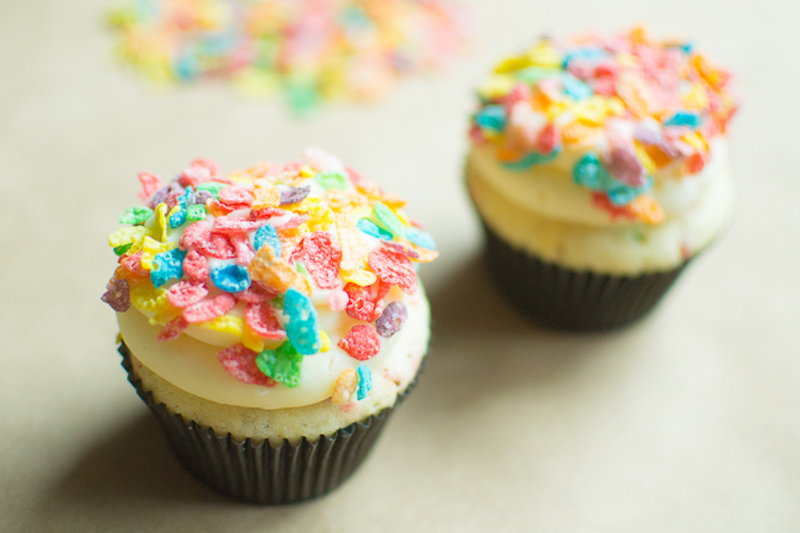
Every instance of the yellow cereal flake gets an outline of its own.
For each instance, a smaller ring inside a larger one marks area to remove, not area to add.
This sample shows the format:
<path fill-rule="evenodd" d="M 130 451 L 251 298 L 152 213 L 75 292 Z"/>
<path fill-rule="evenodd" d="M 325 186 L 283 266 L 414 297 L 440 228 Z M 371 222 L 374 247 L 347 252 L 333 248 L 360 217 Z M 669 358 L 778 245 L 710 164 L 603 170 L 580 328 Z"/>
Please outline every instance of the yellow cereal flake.
<path fill-rule="evenodd" d="M 504 74 L 517 71 L 531 65 L 528 55 L 518 55 L 516 56 L 510 56 L 502 60 L 495 66 L 494 71 L 497 74 Z"/>
<path fill-rule="evenodd" d="M 708 152 L 708 144 L 700 133 L 695 131 L 688 134 L 682 136 L 681 140 L 685 142 L 694 148 L 698 151 L 703 152 Z"/>
<path fill-rule="evenodd" d="M 533 49 L 529 51 L 528 56 L 531 65 L 535 66 L 544 67 L 561 68 L 563 61 L 561 54 L 554 48 L 544 41 L 536 45 Z"/>
<path fill-rule="evenodd" d="M 258 353 L 262 352 L 265 348 L 265 339 L 260 336 L 245 323 L 243 326 L 241 340 L 245 347 Z"/>
<path fill-rule="evenodd" d="M 129 289 L 131 301 L 136 308 L 144 312 L 157 314 L 165 311 L 171 306 L 167 298 L 165 289 L 161 288 L 156 288 L 145 278 L 141 278 L 140 282 L 131 283 L 129 279 Z"/>
<path fill-rule="evenodd" d="M 156 233 L 155 237 L 163 243 L 167 240 L 168 225 L 167 220 L 167 205 L 164 203 L 160 203 L 155 210 L 155 224 L 154 229 Z"/>
<path fill-rule="evenodd" d="M 143 226 L 129 226 L 120 228 L 112 233 L 109 237 L 108 242 L 110 247 L 117 247 L 131 243 L 135 246 L 141 247 L 142 242 L 149 231 Z"/>
<path fill-rule="evenodd" d="M 353 400 L 358 386 L 358 374 L 356 370 L 352 368 L 349 368 L 342 372 L 336 381 L 331 399 L 335 403 L 338 405 L 343 405 Z"/>
<path fill-rule="evenodd" d="M 372 285 L 377 281 L 377 277 L 373 272 L 362 269 L 357 270 L 341 271 L 342 278 L 345 282 L 352 283 L 356 285 L 364 287 Z"/>
<path fill-rule="evenodd" d="M 173 306 L 167 301 L 167 306 L 155 315 L 149 318 L 149 323 L 154 326 L 162 326 L 182 315 L 182 310 Z"/>
<path fill-rule="evenodd" d="M 515 77 L 504 74 L 495 74 L 489 76 L 480 83 L 477 92 L 480 98 L 487 100 L 492 100 L 503 97 L 511 91 L 516 83 Z"/>
<path fill-rule="evenodd" d="M 212 320 L 196 324 L 205 329 L 230 334 L 241 337 L 243 334 L 244 321 L 240 318 L 230 315 L 223 315 Z"/>
<path fill-rule="evenodd" d="M 316 173 L 309 165 L 305 164 L 300 169 L 300 176 L 307 178 L 313 177 Z"/>
<path fill-rule="evenodd" d="M 320 330 L 321 343 L 322 343 L 320 350 L 320 353 L 328 352 L 331 348 L 331 342 L 329 337 L 324 331 Z"/>
<path fill-rule="evenodd" d="M 691 89 L 682 96 L 682 106 L 688 109 L 700 110 L 701 111 L 705 109 L 709 106 L 709 100 L 705 88 L 699 83 L 693 83 Z"/>
<path fill-rule="evenodd" d="M 646 171 L 650 174 L 654 173 L 657 169 L 656 163 L 653 159 L 640 143 L 635 142 L 635 150 L 637 157 L 644 167 Z"/>
<path fill-rule="evenodd" d="M 153 270 L 154 266 L 153 262 L 156 254 L 171 250 L 176 247 L 176 243 L 164 242 L 159 242 L 149 236 L 144 236 L 144 240 L 142 244 L 142 252 L 141 261 L 142 267 L 148 270 Z"/>
<path fill-rule="evenodd" d="M 617 92 L 628 108 L 636 117 L 641 118 L 647 117 L 653 111 L 651 102 L 652 100 L 649 87 L 641 78 L 635 75 L 627 74 L 622 74 L 618 79 L 616 84 Z"/>

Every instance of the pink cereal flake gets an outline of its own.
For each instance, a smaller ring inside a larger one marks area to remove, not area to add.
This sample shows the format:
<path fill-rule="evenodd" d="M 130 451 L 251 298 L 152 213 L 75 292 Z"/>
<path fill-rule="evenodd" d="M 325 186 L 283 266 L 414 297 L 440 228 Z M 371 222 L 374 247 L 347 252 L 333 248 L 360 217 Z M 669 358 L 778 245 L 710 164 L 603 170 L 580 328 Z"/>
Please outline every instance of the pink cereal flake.
<path fill-rule="evenodd" d="M 192 224 L 185 228 L 179 242 L 179 247 L 184 250 L 188 249 L 202 239 L 203 239 L 207 231 L 208 225 L 206 221 L 201 220 Z"/>
<path fill-rule="evenodd" d="M 218 198 L 219 202 L 227 206 L 248 206 L 252 205 L 254 198 L 253 193 L 242 186 L 236 185 L 231 185 L 220 190 Z"/>
<path fill-rule="evenodd" d="M 159 332 L 157 336 L 157 341 L 164 342 L 173 340 L 178 338 L 183 331 L 188 327 L 189 323 L 182 316 L 174 319 L 166 324 Z"/>
<path fill-rule="evenodd" d="M 191 324 L 209 321 L 224 315 L 234 307 L 236 303 L 235 299 L 231 294 L 221 294 L 209 300 L 204 300 L 186 307 L 183 312 L 183 316 L 187 322 Z"/>
<path fill-rule="evenodd" d="M 196 250 L 192 249 L 188 253 L 184 259 L 183 264 L 183 269 L 184 273 L 189 280 L 196 282 L 204 282 L 208 277 L 210 272 L 207 259 Z"/>
<path fill-rule="evenodd" d="M 375 329 L 368 325 L 357 325 L 352 328 L 348 334 L 337 343 L 338 346 L 352 357 L 360 361 L 365 361 L 370 359 L 376 355 L 380 349 L 380 340 Z"/>
<path fill-rule="evenodd" d="M 258 354 L 241 344 L 236 344 L 218 352 L 218 358 L 223 368 L 232 376 L 236 379 L 245 383 L 270 387 L 274 386 L 276 382 L 261 372 L 256 365 L 256 358 Z"/>
<path fill-rule="evenodd" d="M 159 177 L 153 174 L 146 172 L 140 172 L 138 176 L 142 186 L 142 190 L 138 194 L 142 200 L 147 200 L 154 193 L 163 186 Z"/>
<path fill-rule="evenodd" d="M 248 304 L 245 315 L 246 322 L 249 327 L 261 337 L 273 340 L 281 340 L 286 337 L 286 333 L 281 326 L 275 310 L 267 301 L 260 303 L 254 303 Z"/>
<path fill-rule="evenodd" d="M 416 282 L 416 272 L 411 262 L 406 256 L 385 248 L 376 248 L 369 253 L 368 258 L 368 265 L 382 282 L 392 285 L 398 285 L 402 290 L 408 294 L 414 293 Z"/>
<path fill-rule="evenodd" d="M 183 308 L 201 301 L 208 295 L 208 289 L 201 283 L 185 281 L 179 281 L 170 287 L 167 292 L 167 299 L 172 305 L 179 308 Z"/>

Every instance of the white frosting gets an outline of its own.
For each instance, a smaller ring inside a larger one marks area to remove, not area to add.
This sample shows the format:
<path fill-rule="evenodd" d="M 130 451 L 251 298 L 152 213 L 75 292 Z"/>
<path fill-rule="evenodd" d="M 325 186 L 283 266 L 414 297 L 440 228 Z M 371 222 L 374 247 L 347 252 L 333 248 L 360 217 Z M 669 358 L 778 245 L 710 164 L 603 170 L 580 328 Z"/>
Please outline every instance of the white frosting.
<path fill-rule="evenodd" d="M 534 166 L 524 171 L 514 170 L 503 167 L 495 156 L 496 148 L 490 144 L 473 147 L 468 158 L 469 170 L 477 175 L 495 190 L 516 204 L 540 216 L 559 221 L 602 227 L 634 226 L 641 223 L 623 218 L 612 219 L 605 211 L 593 205 L 592 190 L 575 184 L 572 179 L 572 169 L 577 160 L 586 153 L 585 149 L 571 151 L 566 149 L 551 163 Z M 650 194 L 662 206 L 667 219 L 679 217 L 698 202 L 716 176 L 725 172 L 722 168 L 727 162 L 725 140 L 717 139 L 711 145 L 711 159 L 699 173 L 684 177 L 682 162 L 678 161 L 653 174 L 654 187 Z"/>
<path fill-rule="evenodd" d="M 416 291 L 412 296 L 402 295 L 387 300 L 398 299 L 407 306 L 408 318 L 400 331 L 388 339 L 381 337 L 381 350 L 376 356 L 365 362 L 355 360 L 335 344 L 345 336 L 352 326 L 361 323 L 350 318 L 343 312 L 331 312 L 326 305 L 317 304 L 321 329 L 330 336 L 331 347 L 329 351 L 304 357 L 302 365 L 300 386 L 291 388 L 278 384 L 271 388 L 239 382 L 224 370 L 217 357 L 221 341 L 219 337 L 207 337 L 215 343 L 210 344 L 184 334 L 169 343 L 156 341 L 159 327 L 150 325 L 146 316 L 134 308 L 124 313 L 117 313 L 121 333 L 125 342 L 140 361 L 152 371 L 175 386 L 192 394 L 222 404 L 265 409 L 277 409 L 310 405 L 331 397 L 336 380 L 343 370 L 365 364 L 375 373 L 391 373 L 402 377 L 413 376 L 417 368 L 405 368 L 419 363 L 419 356 L 426 352 L 429 338 L 430 311 L 423 288 L 419 283 Z M 219 333 L 197 328 L 191 334 L 199 336 Z"/>
<path fill-rule="evenodd" d="M 503 168 L 485 147 L 474 149 L 467 161 L 468 185 L 475 204 L 486 223 L 509 243 L 545 259 L 571 268 L 618 274 L 631 274 L 672 269 L 703 248 L 716 236 L 730 219 L 733 203 L 733 184 L 727 161 L 724 157 L 724 145 L 720 143 L 715 146 L 713 159 L 700 174 L 676 178 L 677 168 L 668 169 L 657 176 L 653 195 L 662 206 L 666 215 L 663 223 L 655 225 L 624 219 L 612 220 L 607 213 L 591 204 L 591 191 L 573 183 L 564 166 L 535 167 L 524 173 Z"/>

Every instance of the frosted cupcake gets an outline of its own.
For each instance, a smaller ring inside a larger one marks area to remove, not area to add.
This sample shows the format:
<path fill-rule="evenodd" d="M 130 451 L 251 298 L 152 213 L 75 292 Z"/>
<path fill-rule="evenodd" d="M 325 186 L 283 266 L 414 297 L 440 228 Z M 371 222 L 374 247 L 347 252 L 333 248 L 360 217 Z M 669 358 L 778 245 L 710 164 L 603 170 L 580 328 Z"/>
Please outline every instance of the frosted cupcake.
<path fill-rule="evenodd" d="M 652 308 L 691 260 L 707 247 L 728 223 L 732 210 L 732 182 L 726 154 L 726 127 L 738 104 L 729 91 L 730 73 L 712 65 L 687 42 L 655 42 L 639 28 L 610 39 L 588 34 L 570 39 L 543 38 L 526 52 L 503 60 L 478 88 L 479 105 L 470 122 L 471 149 L 466 162 L 467 187 L 485 228 L 489 268 L 500 289 L 515 305 L 540 320 L 562 328 L 591 330 L 621 327 L 640 318 Z"/>
<path fill-rule="evenodd" d="M 102 298 L 117 312 L 124 364 L 137 391 L 161 421 L 177 455 L 192 472 L 215 489 L 242 500 L 263 503 L 289 503 L 316 497 L 340 485 L 364 458 L 394 407 L 411 389 L 428 348 L 429 306 L 414 265 L 435 259 L 433 239 L 402 213 L 403 200 L 386 194 L 326 152 L 312 148 L 305 153 L 305 161 L 284 165 L 267 163 L 225 175 L 209 160 L 196 160 L 170 183 L 164 185 L 156 175 L 141 173 L 143 205 L 130 208 L 119 218 L 124 227 L 111 234 L 109 243 L 119 257 L 119 265 Z"/>

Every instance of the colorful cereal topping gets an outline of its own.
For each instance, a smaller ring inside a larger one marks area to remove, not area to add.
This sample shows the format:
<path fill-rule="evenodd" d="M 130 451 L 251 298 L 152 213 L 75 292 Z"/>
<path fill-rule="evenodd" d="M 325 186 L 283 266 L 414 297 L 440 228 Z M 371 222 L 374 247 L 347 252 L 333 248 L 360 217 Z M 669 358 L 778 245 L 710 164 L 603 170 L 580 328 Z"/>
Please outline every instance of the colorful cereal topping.
<path fill-rule="evenodd" d="M 161 83 L 183 83 L 201 79 L 226 79 L 247 94 L 268 94 L 282 89 L 292 110 L 302 113 L 312 110 L 325 101 L 347 99 L 363 100 L 379 97 L 400 77 L 441 67 L 461 53 L 468 41 L 470 13 L 466 4 L 459 0 L 128 0 L 112 12 L 109 19 L 117 35 L 117 52 L 121 60 L 149 79 Z M 187 174 L 187 182 L 213 168 L 199 164 Z M 341 177 L 325 173 L 321 178 L 331 187 L 342 186 Z M 145 174 L 150 189 L 159 188 L 150 174 Z M 145 190 L 146 198 L 154 191 Z"/>
<path fill-rule="evenodd" d="M 545 37 L 524 53 L 504 59 L 478 88 L 479 108 L 472 117 L 470 137 L 475 145 L 491 145 L 505 168 L 520 171 L 555 161 L 568 152 L 573 182 L 593 191 L 594 205 L 614 216 L 658 224 L 663 220 L 664 212 L 649 193 L 654 187 L 654 174 L 666 167 L 682 169 L 682 174 L 695 174 L 701 171 L 710 157 L 710 140 L 725 134 L 728 122 L 738 108 L 738 100 L 730 91 L 731 73 L 712 65 L 689 44 L 675 41 L 658 42 L 650 38 L 642 28 L 635 28 L 626 34 L 605 38 L 594 35 L 584 35 L 566 40 Z M 414 236 L 406 236 L 410 241 L 419 243 Z"/>
<path fill-rule="evenodd" d="M 132 305 L 149 317 L 152 325 L 159 326 L 158 341 L 169 341 L 200 328 L 239 339 L 217 353 L 221 366 L 234 378 L 250 385 L 295 387 L 301 384 L 303 359 L 336 347 L 352 360 L 352 372 L 340 375 L 334 388 L 334 401 L 342 404 L 363 399 L 371 389 L 371 371 L 358 363 L 376 357 L 385 341 L 401 329 L 408 315 L 403 296 L 415 292 L 418 277 L 413 263 L 431 262 L 437 255 L 433 239 L 401 211 L 404 202 L 386 194 L 327 153 L 310 148 L 304 161 L 284 165 L 266 163 L 226 175 L 210 160 L 195 160 L 169 184 L 149 172 L 140 174 L 144 205 L 128 208 L 119 218 L 125 226 L 112 233 L 108 242 L 118 256 L 119 265 L 101 299 L 118 312 L 127 312 Z M 332 339 L 321 329 L 320 312 L 340 317 L 348 334 Z"/>

